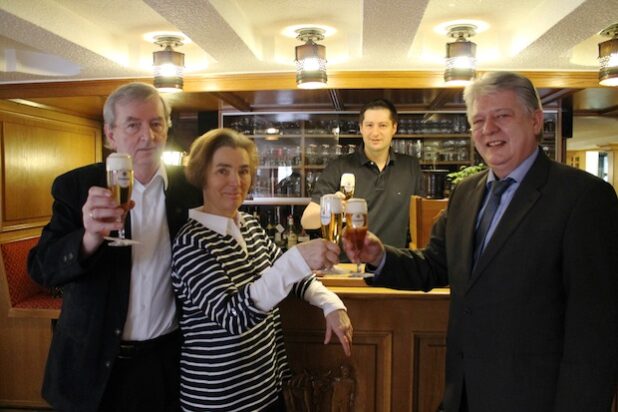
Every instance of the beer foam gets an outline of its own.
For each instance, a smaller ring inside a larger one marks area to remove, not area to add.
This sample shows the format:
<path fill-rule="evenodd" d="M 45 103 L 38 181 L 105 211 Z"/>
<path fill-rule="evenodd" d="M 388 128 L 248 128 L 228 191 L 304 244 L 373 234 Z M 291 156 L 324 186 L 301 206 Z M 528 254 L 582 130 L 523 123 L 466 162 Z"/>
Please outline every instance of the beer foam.
<path fill-rule="evenodd" d="M 343 173 L 341 177 L 340 186 L 347 187 L 352 187 L 352 189 L 355 185 L 355 175 L 351 173 Z"/>
<path fill-rule="evenodd" d="M 367 213 L 367 205 L 365 200 L 364 199 L 356 198 L 352 198 L 347 201 L 346 206 L 346 213 Z"/>
<path fill-rule="evenodd" d="M 106 164 L 106 170 L 132 170 L 132 159 L 130 155 L 122 153 L 112 153 L 107 157 Z"/>
<path fill-rule="evenodd" d="M 321 208 L 323 211 L 325 207 L 332 213 L 343 213 L 342 202 L 340 198 L 336 195 L 332 194 L 322 195 L 321 202 Z"/>

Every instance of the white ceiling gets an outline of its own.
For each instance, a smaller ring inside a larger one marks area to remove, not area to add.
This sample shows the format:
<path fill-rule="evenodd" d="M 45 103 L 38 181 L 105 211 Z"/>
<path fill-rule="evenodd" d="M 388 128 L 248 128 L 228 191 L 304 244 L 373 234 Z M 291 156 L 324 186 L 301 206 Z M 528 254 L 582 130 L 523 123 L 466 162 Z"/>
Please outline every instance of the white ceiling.
<path fill-rule="evenodd" d="M 290 25 L 327 25 L 336 31 L 321 42 L 326 46 L 330 69 L 339 71 L 354 70 L 438 70 L 442 69 L 447 36 L 434 30 L 439 24 L 457 20 L 482 20 L 489 27 L 472 38 L 478 45 L 478 69 L 555 70 L 594 71 L 597 67 L 597 44 L 604 39 L 596 33 L 618 21 L 618 0 L 347 0 L 0 0 L 0 83 L 135 77 L 149 77 L 152 52 L 159 48 L 142 37 L 149 32 L 180 32 L 192 41 L 179 48 L 186 55 L 187 75 L 257 72 L 288 72 L 293 70 L 294 48 L 300 41 L 281 33 Z"/>
<path fill-rule="evenodd" d="M 340 71 L 441 71 L 444 66 L 445 43 L 451 41 L 446 34 L 437 32 L 436 27 L 447 22 L 477 20 L 485 22 L 489 27 L 470 39 L 477 43 L 478 70 L 504 69 L 546 71 L 597 71 L 597 43 L 607 39 L 597 34 L 618 20 L 618 0 L 224 0 L 0 0 L 0 84 L 126 78 L 151 78 L 152 52 L 160 49 L 144 37 L 149 32 L 179 32 L 191 41 L 177 49 L 186 55 L 186 76 L 250 73 L 294 72 L 294 46 L 302 44 L 294 38 L 283 34 L 285 27 L 322 25 L 335 29 L 320 43 L 326 46 L 329 70 Z M 609 134 L 618 139 L 614 122 L 607 120 Z"/>

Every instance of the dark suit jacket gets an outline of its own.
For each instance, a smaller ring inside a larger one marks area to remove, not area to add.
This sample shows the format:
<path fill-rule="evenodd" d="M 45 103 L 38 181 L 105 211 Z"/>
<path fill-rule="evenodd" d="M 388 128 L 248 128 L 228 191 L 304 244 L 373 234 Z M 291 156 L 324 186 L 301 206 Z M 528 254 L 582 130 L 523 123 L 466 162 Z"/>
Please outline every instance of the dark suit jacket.
<path fill-rule="evenodd" d="M 473 176 L 458 185 L 451 196 L 447 210 L 435 224 L 427 248 L 417 252 L 387 248 L 386 264 L 372 284 L 404 289 L 426 290 L 450 284 L 451 296 L 446 365 L 445 411 L 458 412 L 464 381 L 471 412 L 582 412 L 609 411 L 618 369 L 618 204 L 614 188 L 590 174 L 551 161 L 541 152 L 519 187 L 474 270 L 471 274 L 475 219 L 482 202 L 487 172 Z"/>
<path fill-rule="evenodd" d="M 131 247 L 109 247 L 104 243 L 93 256 L 85 260 L 80 257 L 81 242 L 84 232 L 81 209 L 87 198 L 88 189 L 92 186 L 106 187 L 105 164 L 99 163 L 77 169 L 60 176 L 53 182 L 52 193 L 54 200 L 52 218 L 43 230 L 38 246 L 30 252 L 28 263 L 30 275 L 35 281 L 44 286 L 63 286 L 63 304 L 60 318 L 55 328 L 47 363 L 43 386 L 43 396 L 57 409 L 64 411 L 93 411 L 97 410 L 118 351 L 128 307 L 131 264 Z M 171 240 L 187 219 L 189 208 L 202 204 L 201 193 L 186 182 L 182 168 L 167 168 L 168 186 L 166 193 L 167 216 Z M 126 226 L 130 228 L 128 220 Z"/>

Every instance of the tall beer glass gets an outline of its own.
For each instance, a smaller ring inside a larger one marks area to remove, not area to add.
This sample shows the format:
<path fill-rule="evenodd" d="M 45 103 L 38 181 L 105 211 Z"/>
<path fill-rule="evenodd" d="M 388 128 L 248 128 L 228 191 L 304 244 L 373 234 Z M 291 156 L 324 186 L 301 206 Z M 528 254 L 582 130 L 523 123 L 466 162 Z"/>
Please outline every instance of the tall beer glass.
<path fill-rule="evenodd" d="M 133 170 L 132 159 L 130 155 L 121 153 L 111 153 L 106 160 L 107 185 L 111 192 L 113 197 L 124 211 L 121 220 L 125 220 L 131 198 L 132 190 L 134 182 L 134 174 Z M 127 246 L 139 243 L 139 242 L 126 238 L 124 228 L 118 230 L 118 237 L 113 237 L 109 236 L 104 238 L 110 241 L 109 246 Z"/>
<path fill-rule="evenodd" d="M 346 201 L 354 196 L 355 186 L 355 175 L 351 173 L 345 173 L 341 175 L 340 187 L 340 191 L 344 194 Z"/>
<path fill-rule="evenodd" d="M 360 251 L 363 247 L 364 240 L 368 229 L 368 208 L 365 199 L 355 198 L 351 198 L 346 203 L 345 211 L 346 227 L 346 238 L 349 240 L 356 251 Z M 357 262 L 357 267 L 356 274 L 361 274 L 361 264 Z"/>
<path fill-rule="evenodd" d="M 342 201 L 337 195 L 333 194 L 322 195 L 320 202 L 320 213 L 322 233 L 323 238 L 338 244 L 340 239 L 342 228 L 343 212 Z"/>

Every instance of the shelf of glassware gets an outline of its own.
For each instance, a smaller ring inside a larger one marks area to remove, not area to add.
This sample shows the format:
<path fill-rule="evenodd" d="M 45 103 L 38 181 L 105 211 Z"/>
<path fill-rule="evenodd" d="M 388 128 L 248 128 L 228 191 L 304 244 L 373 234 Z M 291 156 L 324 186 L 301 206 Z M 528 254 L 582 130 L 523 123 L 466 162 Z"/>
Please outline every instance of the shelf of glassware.
<path fill-rule="evenodd" d="M 418 158 L 421 165 L 429 165 L 437 167 L 441 167 L 469 165 L 474 164 L 475 158 L 474 153 L 474 146 L 469 134 L 463 133 L 453 133 L 449 134 L 397 134 L 390 145 L 396 153 L 402 153 Z M 342 135 L 341 138 L 346 139 L 361 139 L 361 135 Z"/>
<path fill-rule="evenodd" d="M 309 136 L 293 134 L 292 135 L 280 134 L 275 136 L 259 134 L 250 136 L 255 142 L 258 149 L 259 163 L 250 197 L 244 204 L 249 205 L 305 205 L 309 203 L 311 188 L 317 179 L 316 168 L 323 168 L 326 162 L 322 162 L 322 155 L 317 149 L 317 144 L 307 143 L 315 141 Z M 329 156 L 331 144 L 336 142 L 336 137 L 332 135 L 319 135 L 320 142 L 330 142 L 323 145 L 325 151 L 328 147 Z"/>
<path fill-rule="evenodd" d="M 244 114 L 237 113 L 222 115 L 222 124 L 244 133 L 256 142 L 260 159 L 252 191 L 245 205 L 274 205 L 309 204 L 312 188 L 327 163 L 341 155 L 355 152 L 362 142 L 356 113 L 286 113 L 287 121 L 279 121 L 281 113 L 266 113 Z M 467 130 L 465 115 L 458 113 L 434 114 L 433 118 L 425 119 L 421 113 L 401 114 L 399 122 L 399 133 L 391 144 L 395 151 L 418 157 L 423 167 L 446 168 L 472 164 L 474 153 Z"/>

